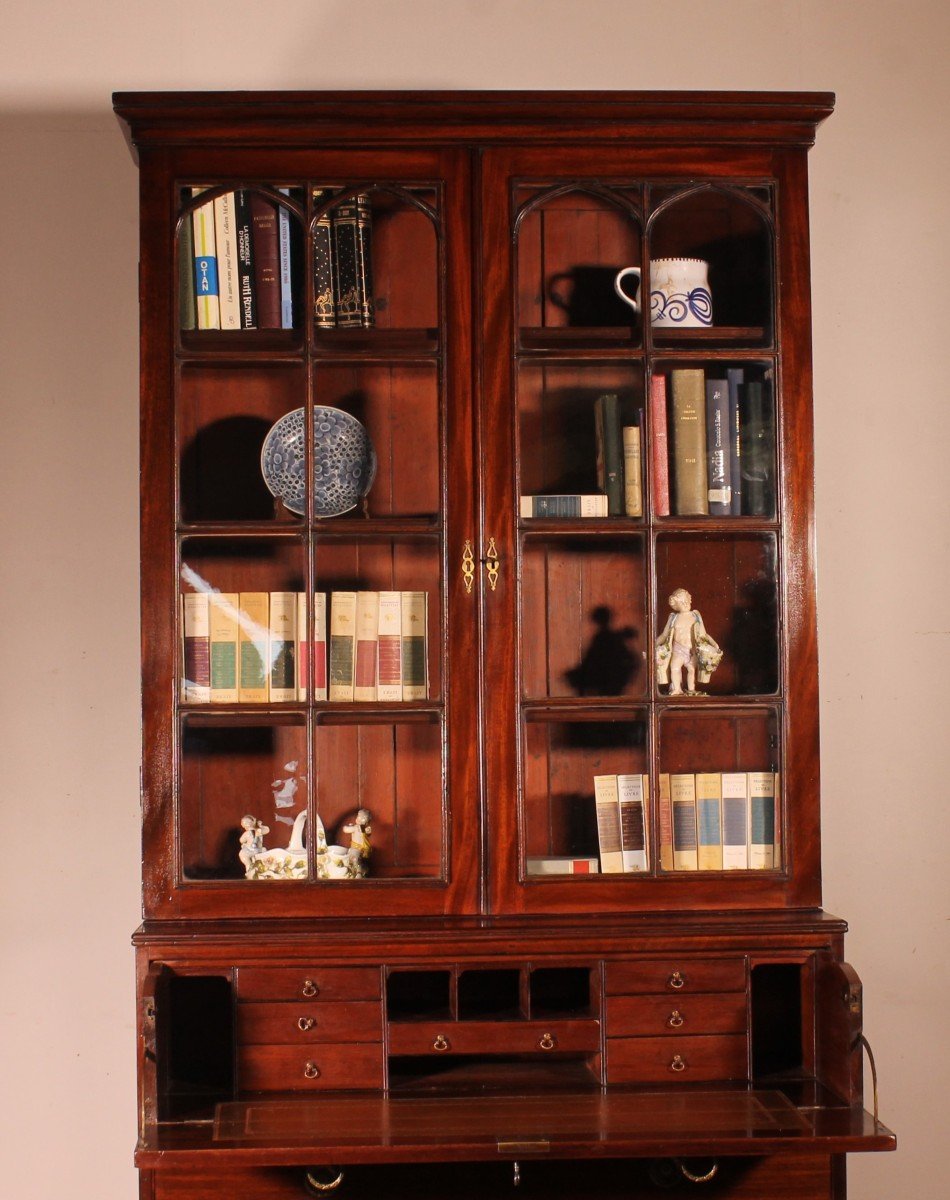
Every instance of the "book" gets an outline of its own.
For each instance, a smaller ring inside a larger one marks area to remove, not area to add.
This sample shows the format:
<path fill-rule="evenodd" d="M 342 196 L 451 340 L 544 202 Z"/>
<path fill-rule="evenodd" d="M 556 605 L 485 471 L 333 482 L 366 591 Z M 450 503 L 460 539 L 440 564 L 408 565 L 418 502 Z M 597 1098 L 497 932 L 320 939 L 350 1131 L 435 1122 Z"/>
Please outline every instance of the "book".
<path fill-rule="evenodd" d="M 643 517 L 642 466 L 642 445 L 640 424 L 623 426 L 622 434 L 623 452 L 624 507 L 625 515 L 629 517 Z"/>
<path fill-rule="evenodd" d="M 375 701 L 377 697 L 377 647 L 379 594 L 374 591 L 361 591 L 356 593 L 356 608 L 355 612 L 356 630 L 355 639 L 354 700 L 362 702 Z"/>
<path fill-rule="evenodd" d="M 775 812 L 775 775 L 770 771 L 748 772 L 749 820 L 749 869 L 772 869 L 774 862 Z"/>
<path fill-rule="evenodd" d="M 748 869 L 748 780 L 745 772 L 723 772 L 721 776 L 722 818 L 722 853 L 724 870 Z"/>
<path fill-rule="evenodd" d="M 622 873 L 624 869 L 621 834 L 621 825 L 617 775 L 599 775 L 594 777 L 594 792 L 601 873 Z"/>
<path fill-rule="evenodd" d="M 312 227 L 313 264 L 314 276 L 314 324 L 317 329 L 335 328 L 336 323 L 336 300 L 337 286 L 335 264 L 335 246 L 332 228 L 332 219 L 329 210 L 317 218 Z M 313 209 L 318 209 L 329 200 L 332 193 L 330 189 L 314 189 L 312 193 Z"/>
<path fill-rule="evenodd" d="M 328 699 L 329 681 L 329 665 L 327 629 L 327 593 L 318 591 L 314 595 L 313 652 L 313 688 L 315 701 L 324 701 Z"/>
<path fill-rule="evenodd" d="M 281 328 L 293 329 L 292 261 L 291 252 L 291 221 L 290 212 L 285 206 L 278 206 L 278 237 Z M 279 188 L 282 194 L 289 195 L 290 188 Z"/>
<path fill-rule="evenodd" d="M 642 872 L 648 869 L 648 854 L 646 842 L 645 798 L 648 794 L 648 777 L 641 774 L 619 774 L 617 778 L 617 783 L 623 868 L 624 872 Z"/>
<path fill-rule="evenodd" d="M 394 591 L 379 592 L 378 658 L 377 677 L 377 697 L 380 701 L 393 702 L 402 700 L 402 661 L 401 638 L 402 623 L 401 610 L 402 593 Z"/>
<path fill-rule="evenodd" d="M 267 666 L 269 635 L 269 594 L 265 592 L 247 592 L 239 594 L 239 703 L 267 703 L 269 671 Z"/>
<path fill-rule="evenodd" d="M 279 246 L 277 207 L 270 200 L 256 192 L 250 192 L 249 199 L 252 227 L 252 253 L 254 272 L 254 284 L 257 312 L 257 324 L 259 329 L 281 329 Z"/>
<path fill-rule="evenodd" d="M 360 239 L 358 224 L 356 200 L 352 197 L 338 205 L 333 211 L 332 224 L 337 283 L 336 306 L 336 325 L 341 328 L 360 328 L 364 324 L 361 297 Z"/>
<path fill-rule="evenodd" d="M 269 700 L 276 703 L 294 702 L 297 698 L 296 657 L 297 592 L 275 591 L 269 595 L 269 640 L 268 655 L 269 679 Z"/>
<path fill-rule="evenodd" d="M 721 775 L 717 773 L 697 773 L 695 779 L 697 834 L 697 850 L 698 870 L 723 870 L 722 797 Z"/>
<path fill-rule="evenodd" d="M 651 376 L 650 385 L 649 425 L 651 453 L 653 511 L 656 516 L 668 516 L 670 512 L 668 427 L 667 420 L 667 381 L 664 375 L 659 374 Z"/>
<path fill-rule="evenodd" d="M 727 368 L 726 373 L 728 396 L 729 420 L 728 430 L 729 436 L 731 497 L 730 502 L 730 515 L 737 516 L 742 514 L 741 448 L 740 429 L 740 407 L 739 403 L 740 391 L 744 383 L 744 368 Z"/>
<path fill-rule="evenodd" d="M 356 615 L 357 593 L 350 591 L 334 591 L 330 597 L 329 630 L 328 646 L 329 652 L 329 670 L 328 697 L 331 702 L 345 702 L 354 700 L 354 668 L 356 633 Z"/>
<path fill-rule="evenodd" d="M 182 636 L 183 646 L 181 699 L 187 703 L 208 703 L 211 699 L 210 608 L 208 592 L 184 593 L 182 600 Z"/>
<path fill-rule="evenodd" d="M 753 380 L 746 383 L 740 402 L 740 445 L 742 480 L 743 514 L 752 516 L 771 517 L 775 510 L 775 453 L 771 409 L 762 381 Z"/>
<path fill-rule="evenodd" d="M 195 273 L 193 219 L 190 215 L 181 221 L 178 237 L 178 283 L 179 325 L 182 330 L 195 330 L 197 319 L 195 293 Z"/>
<path fill-rule="evenodd" d="M 225 192 L 214 199 L 215 239 L 219 297 L 220 328 L 224 330 L 241 329 L 240 285 L 235 216 L 235 198 L 233 192 Z"/>
<path fill-rule="evenodd" d="M 608 499 L 606 495 L 598 494 L 569 494 L 557 495 L 544 494 L 520 496 L 520 516 L 525 519 L 532 518 L 573 518 L 577 517 L 590 518 L 606 517 L 608 513 Z"/>
<path fill-rule="evenodd" d="M 237 703 L 239 698 L 238 687 L 238 594 L 211 592 L 209 596 L 210 683 L 212 703 Z"/>
<path fill-rule="evenodd" d="M 214 222 L 214 202 L 207 202 L 194 209 L 192 215 L 195 285 L 197 324 L 199 330 L 220 329 L 220 316 Z M 208 189 L 197 187 L 192 189 L 192 196 L 198 196 Z"/>
<path fill-rule="evenodd" d="M 672 815 L 673 870 L 698 870 L 695 780 L 694 774 L 670 773 L 670 791 Z"/>
<path fill-rule="evenodd" d="M 602 394 L 595 402 L 595 421 L 597 486 L 607 497 L 607 515 L 623 515 L 624 509 L 623 448 L 621 438 L 620 408 L 617 394 Z"/>
<path fill-rule="evenodd" d="M 375 324 L 375 310 L 372 253 L 372 213 L 370 197 L 367 193 L 359 193 L 355 199 L 355 205 L 357 236 L 357 281 L 361 323 L 364 328 L 372 328 Z"/>
<path fill-rule="evenodd" d="M 237 250 L 239 297 L 242 329 L 255 329 L 257 325 L 257 310 L 255 293 L 252 232 L 252 222 L 249 193 L 242 189 L 235 192 L 235 231 Z"/>
<path fill-rule="evenodd" d="M 657 783 L 657 816 L 660 866 L 662 871 L 673 871 L 673 843 L 670 777 L 669 773 L 659 773 Z"/>
<path fill-rule="evenodd" d="M 310 632 L 308 625 L 307 601 L 305 592 L 296 592 L 296 616 L 295 661 L 297 688 L 297 700 L 306 701 L 308 697 L 310 658 Z"/>
<path fill-rule="evenodd" d="M 423 591 L 403 591 L 401 597 L 401 643 L 402 697 L 403 701 L 424 700 L 428 698 L 427 673 L 427 593 Z"/>
<path fill-rule="evenodd" d="M 587 875 L 599 873 L 598 859 L 594 857 L 574 856 L 527 856 L 525 862 L 525 872 L 527 876 L 564 875 Z"/>
<path fill-rule="evenodd" d="M 782 814 L 782 799 L 780 773 L 774 772 L 774 804 L 773 855 L 773 869 L 780 869 L 782 865 L 782 848 L 783 842 L 782 831 L 783 827 Z"/>
<path fill-rule="evenodd" d="M 675 368 L 671 372 L 673 439 L 673 507 L 676 515 L 708 515 L 708 492 L 706 454 L 704 373 L 701 369 L 687 368 Z"/>
<path fill-rule="evenodd" d="M 709 515 L 719 517 L 728 516 L 731 512 L 731 461 L 729 447 L 729 403 L 727 381 L 718 379 L 707 379 L 705 384 L 706 408 L 707 501 Z"/>

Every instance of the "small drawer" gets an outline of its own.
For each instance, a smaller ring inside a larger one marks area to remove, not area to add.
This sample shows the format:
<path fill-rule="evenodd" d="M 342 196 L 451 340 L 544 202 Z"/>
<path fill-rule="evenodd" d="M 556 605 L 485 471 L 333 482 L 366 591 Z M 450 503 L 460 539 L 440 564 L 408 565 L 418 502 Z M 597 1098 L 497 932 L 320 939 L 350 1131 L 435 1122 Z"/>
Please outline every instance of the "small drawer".
<path fill-rule="evenodd" d="M 608 1038 L 671 1036 L 704 1034 L 745 1033 L 747 1027 L 746 996 L 744 992 L 709 994 L 690 993 L 682 997 L 658 995 L 610 996 L 606 1008 L 606 1030 Z"/>
<path fill-rule="evenodd" d="M 391 1023 L 389 1029 L 389 1054 L 408 1056 L 466 1054 L 524 1054 L 595 1053 L 601 1048 L 599 1022 L 592 1020 L 567 1020 L 549 1022 L 531 1021 L 509 1022 L 476 1021 L 455 1023 L 451 1022 Z"/>
<path fill-rule="evenodd" d="M 237 972 L 237 996 L 239 1001 L 278 1000 L 377 1000 L 381 998 L 380 970 L 374 967 L 360 968 L 302 966 L 274 968 L 239 968 Z"/>
<path fill-rule="evenodd" d="M 664 960 L 646 960 L 607 963 L 606 972 L 606 990 L 608 995 L 627 994 L 664 994 L 744 991 L 746 984 L 746 967 L 744 958 L 720 959 L 678 957 Z"/>
<path fill-rule="evenodd" d="M 607 1075 L 609 1084 L 626 1084 L 651 1082 L 686 1082 L 743 1079 L 747 1078 L 747 1040 L 743 1034 L 718 1036 L 621 1038 L 609 1040 L 607 1044 Z"/>
<path fill-rule="evenodd" d="M 239 1005 L 237 1011 L 237 1037 L 240 1044 L 306 1044 L 326 1042 L 369 1042 L 382 1040 L 382 1007 L 379 1001 L 356 1001 L 349 1003 L 323 1003 L 302 1000 L 293 1002 L 252 1002 Z"/>
<path fill-rule="evenodd" d="M 381 1043 L 371 1044 L 326 1044 L 309 1047 L 261 1045 L 241 1048 L 238 1053 L 238 1069 L 239 1085 L 242 1091 L 331 1090 L 355 1090 L 378 1089 L 383 1086 L 383 1051 Z"/>

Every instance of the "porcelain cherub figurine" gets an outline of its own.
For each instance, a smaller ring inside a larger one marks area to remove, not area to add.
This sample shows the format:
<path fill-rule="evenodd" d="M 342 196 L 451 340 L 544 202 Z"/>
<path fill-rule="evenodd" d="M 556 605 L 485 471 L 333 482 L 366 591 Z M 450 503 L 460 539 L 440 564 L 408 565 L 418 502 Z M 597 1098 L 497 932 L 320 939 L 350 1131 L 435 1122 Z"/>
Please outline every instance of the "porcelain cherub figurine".
<path fill-rule="evenodd" d="M 371 848 L 370 840 L 372 831 L 371 822 L 371 814 L 369 810 L 362 808 L 357 811 L 354 821 L 343 826 L 343 832 L 351 835 L 351 843 L 347 853 L 347 859 L 354 878 L 361 878 L 367 874 Z"/>
<path fill-rule="evenodd" d="M 659 684 L 669 684 L 669 695 L 697 695 L 696 682 L 707 683 L 723 656 L 722 650 L 706 631 L 700 613 L 692 608 L 692 597 L 685 588 L 677 588 L 668 598 L 669 605 L 672 610 L 662 633 L 656 641 L 657 680 Z M 683 672 L 686 676 L 686 686 L 683 690 Z"/>
<path fill-rule="evenodd" d="M 239 859 L 244 867 L 247 876 L 251 878 L 257 858 L 263 853 L 263 839 L 271 830 L 253 815 L 249 814 L 241 818 L 241 827 Z"/>

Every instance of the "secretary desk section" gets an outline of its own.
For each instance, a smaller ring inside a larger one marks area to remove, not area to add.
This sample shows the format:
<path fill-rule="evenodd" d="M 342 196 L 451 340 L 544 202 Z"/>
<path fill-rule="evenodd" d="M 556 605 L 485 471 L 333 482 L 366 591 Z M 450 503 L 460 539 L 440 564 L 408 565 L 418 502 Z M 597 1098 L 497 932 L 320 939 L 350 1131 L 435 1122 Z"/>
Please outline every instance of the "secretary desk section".
<path fill-rule="evenodd" d="M 806 153 L 834 98 L 824 93 L 117 93 L 140 172 L 144 924 L 137 935 L 141 1189 L 147 1200 L 240 1196 L 265 1200 L 310 1194 L 468 1196 L 515 1184 L 537 1195 L 644 1196 L 670 1184 L 730 1197 L 843 1198 L 845 1153 L 893 1148 L 894 1136 L 863 1108 L 861 981 L 844 959 L 844 922 L 821 912 L 810 320 Z"/>

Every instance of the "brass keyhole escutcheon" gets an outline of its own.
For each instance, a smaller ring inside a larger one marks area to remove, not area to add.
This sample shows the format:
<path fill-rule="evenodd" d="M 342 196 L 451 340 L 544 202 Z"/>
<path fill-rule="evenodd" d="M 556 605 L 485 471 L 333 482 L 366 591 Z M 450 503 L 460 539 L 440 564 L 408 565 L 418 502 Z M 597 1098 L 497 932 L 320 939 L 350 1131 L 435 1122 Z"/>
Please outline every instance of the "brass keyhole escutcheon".
<path fill-rule="evenodd" d="M 315 1019 L 311 1017 L 300 1017 L 297 1022 L 298 1027 L 301 1031 L 305 1032 L 311 1029 L 315 1024 Z"/>
<path fill-rule="evenodd" d="M 679 1010 L 674 1009 L 669 1016 L 667 1023 L 671 1028 L 678 1028 L 683 1026 L 685 1020 Z"/>
<path fill-rule="evenodd" d="M 436 1036 L 433 1042 L 433 1049 L 438 1052 L 444 1052 L 450 1050 L 450 1041 L 441 1033 Z"/>
<path fill-rule="evenodd" d="M 302 995 L 307 998 L 312 998 L 318 995 L 319 989 L 317 985 L 310 979 L 305 979 L 302 990 Z"/>
<path fill-rule="evenodd" d="M 675 1054 L 670 1065 L 670 1069 L 675 1072 L 682 1072 L 686 1070 L 687 1064 L 680 1054 Z"/>
<path fill-rule="evenodd" d="M 500 568 L 500 564 L 495 540 L 492 536 L 489 540 L 486 559 L 484 560 L 490 589 L 493 593 L 496 590 Z"/>
<path fill-rule="evenodd" d="M 305 1064 L 304 1071 L 305 1077 L 309 1079 L 317 1079 L 320 1075 L 320 1071 L 317 1065 L 313 1061 L 309 1061 Z"/>
<path fill-rule="evenodd" d="M 668 981 L 668 986 L 674 989 L 679 989 L 683 988 L 685 984 L 685 980 L 680 971 L 677 970 L 673 972 Z"/>
<path fill-rule="evenodd" d="M 475 573 L 475 562 L 472 544 L 470 540 L 466 539 L 463 549 L 461 568 L 466 594 L 471 594 L 473 586 Z"/>
<path fill-rule="evenodd" d="M 549 1051 L 555 1049 L 557 1044 L 557 1040 L 556 1036 L 548 1032 L 544 1032 L 539 1039 L 539 1045 L 542 1050 Z"/>

